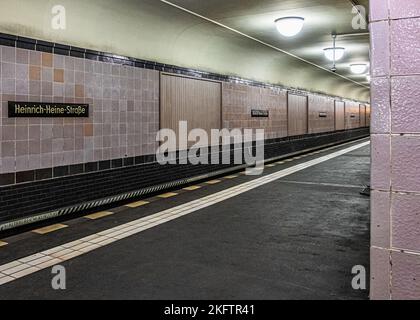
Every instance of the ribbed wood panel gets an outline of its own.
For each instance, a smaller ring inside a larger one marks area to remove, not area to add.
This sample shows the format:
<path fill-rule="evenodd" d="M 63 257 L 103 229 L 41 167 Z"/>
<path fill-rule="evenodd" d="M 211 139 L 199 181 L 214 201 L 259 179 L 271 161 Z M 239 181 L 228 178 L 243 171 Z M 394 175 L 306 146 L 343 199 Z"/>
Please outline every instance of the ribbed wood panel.
<path fill-rule="evenodd" d="M 254 129 L 265 129 L 265 139 L 281 138 L 287 136 L 287 91 L 283 90 L 275 90 L 268 88 L 263 88 L 231 83 L 223 83 L 223 127 L 229 129 L 243 129 L 247 128 Z M 252 110 L 264 110 L 269 112 L 269 117 L 265 118 L 252 117 Z"/>
<path fill-rule="evenodd" d="M 308 98 L 305 96 L 296 95 L 292 94 L 288 94 L 288 135 L 293 136 L 307 134 L 308 132 Z"/>
<path fill-rule="evenodd" d="M 161 129 L 172 129 L 178 134 L 180 121 L 187 121 L 189 130 L 196 129 L 204 129 L 210 137 L 211 129 L 221 129 L 221 83 L 190 78 L 166 74 L 161 73 L 161 96 L 160 119 Z M 195 144 L 191 142 L 190 146 Z"/>
<path fill-rule="evenodd" d="M 360 104 L 360 125 L 361 127 L 365 127 L 366 125 L 366 105 Z"/>
<path fill-rule="evenodd" d="M 308 122 L 309 133 L 316 133 L 329 132 L 334 131 L 335 116 L 334 115 L 334 100 L 330 98 L 322 96 L 316 95 L 310 95 L 308 99 L 309 124 Z"/>
<path fill-rule="evenodd" d="M 371 107 L 370 105 L 366 105 L 366 126 L 369 126 L 370 128 L 371 122 Z"/>
<path fill-rule="evenodd" d="M 355 102 L 347 102 L 345 103 L 346 123 L 346 129 L 352 129 L 361 127 L 360 122 L 360 108 L 359 103 Z"/>
<path fill-rule="evenodd" d="M 340 101 L 335 101 L 335 130 L 345 130 L 345 103 Z"/>

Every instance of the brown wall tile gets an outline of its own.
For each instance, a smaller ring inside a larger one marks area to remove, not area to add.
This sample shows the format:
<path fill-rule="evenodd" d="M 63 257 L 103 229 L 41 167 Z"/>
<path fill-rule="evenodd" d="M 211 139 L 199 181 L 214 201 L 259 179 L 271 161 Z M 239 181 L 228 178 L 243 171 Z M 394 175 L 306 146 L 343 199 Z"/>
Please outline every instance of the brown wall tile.
<path fill-rule="evenodd" d="M 81 85 L 76 84 L 75 87 L 75 96 L 78 97 L 83 97 L 85 96 L 84 87 L 85 86 Z"/>
<path fill-rule="evenodd" d="M 85 124 L 84 127 L 84 135 L 85 137 L 89 137 L 93 136 L 93 132 L 94 132 L 93 128 L 93 124 L 89 123 L 90 124 Z"/>
<path fill-rule="evenodd" d="M 31 65 L 29 68 L 29 79 L 32 80 L 41 80 L 41 68 L 38 66 Z"/>
<path fill-rule="evenodd" d="M 53 55 L 49 53 L 42 53 L 42 66 L 47 67 L 52 67 L 53 65 Z"/>

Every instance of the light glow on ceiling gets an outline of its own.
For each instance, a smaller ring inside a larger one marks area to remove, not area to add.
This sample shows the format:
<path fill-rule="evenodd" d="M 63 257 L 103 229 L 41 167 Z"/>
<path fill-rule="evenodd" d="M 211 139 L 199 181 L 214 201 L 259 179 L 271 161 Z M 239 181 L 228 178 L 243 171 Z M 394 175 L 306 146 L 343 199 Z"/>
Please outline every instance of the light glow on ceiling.
<path fill-rule="evenodd" d="M 355 74 L 361 74 L 365 73 L 367 69 L 367 65 L 365 64 L 351 64 L 350 67 L 351 72 Z"/>
<path fill-rule="evenodd" d="M 301 32 L 303 28 L 305 20 L 304 18 L 300 17 L 285 17 L 275 20 L 276 27 L 279 32 L 279 33 L 286 37 L 291 37 L 295 36 Z"/>

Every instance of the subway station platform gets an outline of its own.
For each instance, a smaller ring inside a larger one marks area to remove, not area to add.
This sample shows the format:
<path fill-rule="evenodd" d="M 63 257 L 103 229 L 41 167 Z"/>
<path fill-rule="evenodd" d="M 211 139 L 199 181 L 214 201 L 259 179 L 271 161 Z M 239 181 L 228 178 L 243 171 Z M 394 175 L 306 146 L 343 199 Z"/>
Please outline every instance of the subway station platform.
<path fill-rule="evenodd" d="M 269 299 L 368 299 L 368 291 L 355 291 L 351 285 L 353 267 L 357 265 L 369 267 L 369 198 L 360 193 L 369 182 L 370 168 L 370 144 L 368 139 L 364 139 L 267 165 L 262 176 L 245 176 L 243 172 L 216 179 L 99 213 L 89 215 L 2 239 L 7 244 L 0 248 L 0 299 Z M 52 269 L 54 265 L 64 266 L 66 271 L 66 290 L 53 290 L 51 283 L 53 278 Z"/>

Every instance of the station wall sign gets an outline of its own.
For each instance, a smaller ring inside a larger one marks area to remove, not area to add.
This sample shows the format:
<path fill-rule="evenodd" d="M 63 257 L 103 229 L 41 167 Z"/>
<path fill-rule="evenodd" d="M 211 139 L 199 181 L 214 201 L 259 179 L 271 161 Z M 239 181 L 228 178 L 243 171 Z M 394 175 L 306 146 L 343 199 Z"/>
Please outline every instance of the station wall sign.
<path fill-rule="evenodd" d="M 8 101 L 8 118 L 22 118 L 26 117 L 45 118 L 89 118 L 89 104 L 74 104 L 52 103 L 23 102 L 22 102 Z"/>
<path fill-rule="evenodd" d="M 269 111 L 267 110 L 258 110 L 255 109 L 251 110 L 251 113 L 252 117 L 259 117 L 268 118 L 269 116 Z"/>

